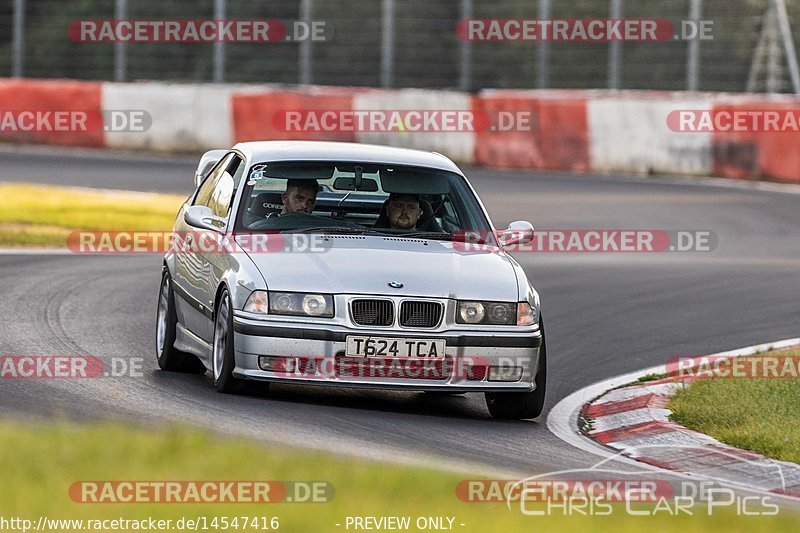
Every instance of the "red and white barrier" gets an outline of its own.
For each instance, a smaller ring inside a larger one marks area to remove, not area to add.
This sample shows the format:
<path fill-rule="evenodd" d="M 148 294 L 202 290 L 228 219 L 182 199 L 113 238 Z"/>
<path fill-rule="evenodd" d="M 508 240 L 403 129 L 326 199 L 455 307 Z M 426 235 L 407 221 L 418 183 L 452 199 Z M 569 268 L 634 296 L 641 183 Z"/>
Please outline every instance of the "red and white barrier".
<path fill-rule="evenodd" d="M 581 171 L 590 171 L 586 102 L 586 93 L 579 91 L 484 91 L 474 99 L 473 110 L 487 116 L 493 121 L 490 127 L 477 133 L 474 164 L 508 168 L 524 168 Z"/>
<path fill-rule="evenodd" d="M 764 177 L 779 181 L 794 182 L 800 181 L 800 131 L 746 131 L 736 132 L 714 133 L 712 137 L 714 157 L 713 174 L 722 177 L 748 179 L 757 179 Z M 748 113 L 769 111 L 792 112 L 797 113 L 800 108 L 800 99 L 788 96 L 770 96 L 742 95 L 728 97 L 714 103 L 713 109 L 716 113 L 727 111 L 731 113 L 740 112 Z"/>
<path fill-rule="evenodd" d="M 315 131 L 311 128 L 293 128 L 288 113 L 312 110 L 319 113 L 330 111 L 339 112 L 352 111 L 354 98 L 357 93 L 356 89 L 329 87 L 302 87 L 304 88 L 239 91 L 233 91 L 231 97 L 231 113 L 230 117 L 236 142 L 260 140 L 318 140 L 355 141 L 355 133 L 343 131 Z"/>
<path fill-rule="evenodd" d="M 102 121 L 100 115 L 103 84 L 95 82 L 81 82 L 66 80 L 16 80 L 0 79 L 0 141 L 70 146 L 99 147 L 106 146 Z M 66 124 L 61 124 L 54 116 L 58 113 L 66 113 Z"/>
<path fill-rule="evenodd" d="M 133 83 L 124 84 L 57 80 L 0 80 L 0 141 L 174 152 L 196 152 L 206 149 L 227 147 L 241 140 L 304 139 L 365 142 L 437 151 L 461 163 L 503 168 L 649 174 L 715 175 L 732 178 L 800 182 L 800 131 L 762 132 L 758 131 L 692 132 L 675 129 L 675 113 L 689 110 L 701 113 L 734 112 L 768 110 L 800 111 L 800 98 L 712 93 L 619 92 L 572 90 L 486 90 L 474 95 L 459 92 L 408 89 L 391 90 L 345 87 Z M 341 121 L 345 115 L 382 112 L 419 113 L 442 111 L 471 115 L 473 128 L 438 131 L 423 131 L 405 127 L 385 129 L 334 127 L 296 127 L 298 112 L 305 121 L 311 112 L 316 119 L 326 113 Z M 9 128 L 3 121 L 11 112 L 90 111 L 102 121 L 106 110 L 147 112 L 153 121 L 145 131 L 124 131 L 101 123 L 82 131 L 34 131 Z"/>
<path fill-rule="evenodd" d="M 102 108 L 109 110 L 145 110 L 152 118 L 152 124 L 146 132 L 136 131 L 106 131 L 106 146 L 112 148 L 171 152 L 200 151 L 212 146 L 231 146 L 234 141 L 233 126 L 231 115 L 233 87 L 209 85 L 185 85 L 154 83 L 104 83 L 102 94 Z"/>
<path fill-rule="evenodd" d="M 618 96 L 601 96 L 588 101 L 588 121 L 591 170 L 601 172 L 626 172 L 640 174 L 671 174 L 710 175 L 712 168 L 711 133 L 689 132 L 675 132 L 667 127 L 667 118 L 671 112 L 685 110 L 711 110 L 713 101 L 709 98 L 687 96 L 682 93 L 665 94 L 661 93 L 649 94 L 634 93 Z"/>

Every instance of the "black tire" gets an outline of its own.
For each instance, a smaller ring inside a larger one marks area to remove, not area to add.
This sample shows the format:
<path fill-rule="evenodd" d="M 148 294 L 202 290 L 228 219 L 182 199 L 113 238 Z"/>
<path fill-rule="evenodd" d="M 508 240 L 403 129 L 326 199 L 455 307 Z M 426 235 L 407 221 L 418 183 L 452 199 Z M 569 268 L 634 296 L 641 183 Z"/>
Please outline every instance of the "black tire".
<path fill-rule="evenodd" d="M 177 320 L 172 283 L 169 272 L 165 269 L 162 275 L 162 279 L 157 310 L 156 323 L 156 355 L 159 366 L 164 371 L 201 374 L 206 372 L 206 368 L 198 358 L 193 355 L 177 350 L 174 346 L 176 335 Z"/>
<path fill-rule="evenodd" d="M 488 410 L 493 418 L 517 420 L 537 418 L 542 412 L 546 397 L 546 377 L 547 371 L 546 342 L 544 324 L 541 321 L 542 337 L 542 344 L 540 350 L 537 372 L 535 380 L 536 388 L 533 392 L 510 392 L 484 393 Z"/>
<path fill-rule="evenodd" d="M 229 296 L 227 289 L 223 289 L 214 316 L 214 330 L 212 342 L 212 373 L 215 387 L 219 393 L 234 393 L 239 391 L 238 380 L 231 375 L 235 365 L 233 337 L 233 314 Z M 222 360 L 218 359 L 220 352 Z"/>
<path fill-rule="evenodd" d="M 214 336 L 212 342 L 212 373 L 214 381 L 214 385 L 218 392 L 226 394 L 245 394 L 264 395 L 268 392 L 270 383 L 266 382 L 242 380 L 234 377 L 232 372 L 235 367 L 233 313 L 228 290 L 223 288 L 214 316 Z M 222 361 L 217 360 L 218 350 L 222 352 Z M 221 328 L 224 323 L 225 328 Z M 224 339 L 220 337 L 224 334 Z"/>

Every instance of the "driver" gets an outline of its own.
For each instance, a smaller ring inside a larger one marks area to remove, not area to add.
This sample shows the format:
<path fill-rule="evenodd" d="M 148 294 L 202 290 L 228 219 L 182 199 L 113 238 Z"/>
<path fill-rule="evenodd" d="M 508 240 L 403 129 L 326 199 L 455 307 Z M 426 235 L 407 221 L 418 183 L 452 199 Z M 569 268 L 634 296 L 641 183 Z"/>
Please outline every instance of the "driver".
<path fill-rule="evenodd" d="M 390 195 L 386 210 L 390 225 L 392 229 L 415 230 L 419 219 L 422 213 L 419 196 L 411 194 L 398 194 L 394 193 Z"/>
<path fill-rule="evenodd" d="M 289 179 L 287 182 L 286 190 L 282 195 L 282 200 L 283 208 L 280 214 L 283 215 L 291 213 L 302 212 L 309 214 L 314 211 L 319 186 L 316 180 L 294 179 Z"/>

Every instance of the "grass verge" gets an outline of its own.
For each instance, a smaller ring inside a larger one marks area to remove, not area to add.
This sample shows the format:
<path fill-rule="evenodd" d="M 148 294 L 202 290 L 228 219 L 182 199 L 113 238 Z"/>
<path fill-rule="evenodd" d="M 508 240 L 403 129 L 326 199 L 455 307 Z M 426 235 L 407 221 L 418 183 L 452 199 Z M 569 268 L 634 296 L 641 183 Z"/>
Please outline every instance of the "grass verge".
<path fill-rule="evenodd" d="M 665 374 L 658 374 L 652 373 L 638 378 L 637 382 L 644 383 L 664 379 L 668 376 Z"/>
<path fill-rule="evenodd" d="M 737 516 L 733 509 L 715 512 L 709 517 L 702 505 L 695 514 L 673 516 L 663 511 L 653 517 L 631 516 L 618 504 L 610 516 L 565 516 L 559 507 L 549 516 L 523 516 L 517 503 L 509 510 L 504 503 L 466 503 L 456 498 L 455 487 L 466 476 L 425 469 L 389 465 L 326 455 L 309 451 L 270 447 L 241 439 L 228 438 L 188 429 L 147 429 L 108 425 L 33 425 L 12 421 L 0 422 L 0 448 L 5 459 L 0 474 L 0 517 L 16 516 L 37 521 L 39 516 L 67 519 L 138 519 L 152 517 L 177 520 L 183 517 L 256 516 L 279 517 L 281 531 L 346 531 L 346 516 L 411 516 L 412 523 L 419 517 L 455 517 L 453 531 L 572 531 L 583 530 L 639 533 L 643 527 L 654 527 L 659 531 L 724 531 L 737 530 L 784 531 L 796 529 L 800 517 L 782 511 L 778 516 Z M 67 496 L 71 483 L 87 480 L 326 480 L 333 484 L 336 494 L 330 503 L 229 504 L 77 504 Z"/>
<path fill-rule="evenodd" d="M 170 231 L 177 212 L 185 197 L 174 195 L 120 191 L 112 191 L 25 184 L 0 184 L 0 247 L 66 247 L 67 236 L 74 230 L 143 231 Z"/>
<path fill-rule="evenodd" d="M 776 459 L 800 463 L 800 425 L 797 420 L 800 409 L 800 379 L 784 378 L 742 378 L 736 379 L 698 378 L 674 396 L 667 407 L 672 411 L 671 419 L 687 427 L 709 435 L 727 444 L 740 448 L 754 451 Z M 781 351 L 779 355 L 800 357 L 800 349 Z M 768 352 L 752 358 L 772 356 L 777 352 Z"/>

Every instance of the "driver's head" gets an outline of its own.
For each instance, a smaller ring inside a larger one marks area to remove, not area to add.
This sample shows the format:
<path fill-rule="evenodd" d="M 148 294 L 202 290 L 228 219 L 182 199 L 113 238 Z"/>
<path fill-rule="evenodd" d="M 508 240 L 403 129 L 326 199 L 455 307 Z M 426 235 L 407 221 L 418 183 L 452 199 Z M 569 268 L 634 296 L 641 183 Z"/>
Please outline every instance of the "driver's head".
<path fill-rule="evenodd" d="M 316 198 L 319 186 L 315 180 L 289 179 L 287 183 L 286 191 L 282 195 L 282 199 L 283 209 L 281 213 L 285 214 L 299 212 L 312 213 L 315 207 Z"/>
<path fill-rule="evenodd" d="M 422 213 L 419 196 L 411 194 L 391 194 L 386 209 L 390 224 L 392 229 L 416 229 L 417 222 Z"/>

